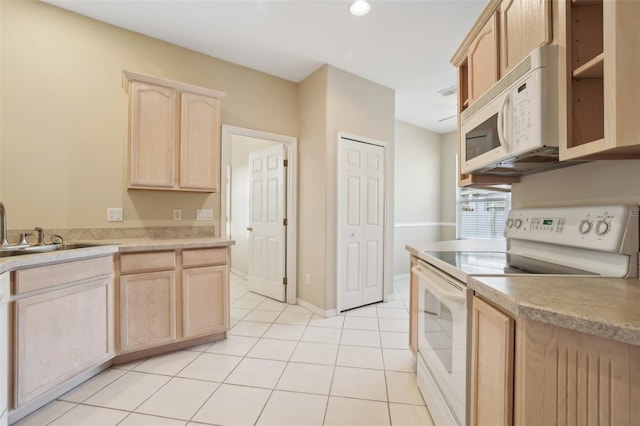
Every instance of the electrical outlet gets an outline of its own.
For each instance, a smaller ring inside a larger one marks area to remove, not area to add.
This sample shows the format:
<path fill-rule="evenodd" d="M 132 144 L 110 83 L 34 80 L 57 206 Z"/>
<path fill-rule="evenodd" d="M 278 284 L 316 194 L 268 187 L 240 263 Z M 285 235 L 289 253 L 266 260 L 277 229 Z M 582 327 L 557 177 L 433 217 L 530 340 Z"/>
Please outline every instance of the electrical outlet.
<path fill-rule="evenodd" d="M 181 209 L 173 209 L 173 219 L 174 221 L 178 221 L 182 220 L 182 213 Z"/>
<path fill-rule="evenodd" d="M 211 209 L 197 209 L 196 212 L 196 220 L 201 221 L 212 221 L 213 219 L 213 210 Z"/>
<path fill-rule="evenodd" d="M 123 209 L 121 208 L 107 208 L 107 221 L 112 221 L 110 222 L 117 221 L 123 221 Z"/>
<path fill-rule="evenodd" d="M 305 276 L 305 282 L 306 284 L 310 284 L 311 282 L 311 276 L 308 272 Z"/>

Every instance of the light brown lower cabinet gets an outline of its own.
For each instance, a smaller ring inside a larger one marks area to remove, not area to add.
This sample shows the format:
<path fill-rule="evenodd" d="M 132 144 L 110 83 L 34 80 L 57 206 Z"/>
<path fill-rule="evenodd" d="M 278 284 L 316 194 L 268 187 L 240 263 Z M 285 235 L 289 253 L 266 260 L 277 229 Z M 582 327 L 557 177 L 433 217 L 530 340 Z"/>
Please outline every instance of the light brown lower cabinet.
<path fill-rule="evenodd" d="M 128 352 L 156 346 L 176 341 L 176 286 L 175 271 L 163 271 L 157 272 L 120 276 L 120 352 Z"/>
<path fill-rule="evenodd" d="M 472 306 L 472 334 L 471 357 L 471 424 L 493 426 L 508 425 L 512 424 L 513 402 L 514 331 L 514 320 L 477 297 L 474 296 Z"/>
<path fill-rule="evenodd" d="M 140 352 L 140 358 L 151 353 L 143 351 L 154 349 L 156 353 L 174 348 L 169 345 L 186 343 L 192 340 L 226 333 L 229 322 L 228 247 L 133 253 L 120 254 L 119 315 L 119 354 L 126 354 L 115 361 L 134 359 Z"/>
<path fill-rule="evenodd" d="M 229 314 L 226 301 L 228 297 L 228 274 L 226 266 L 213 266 L 182 270 L 183 337 L 192 337 L 223 332 L 228 328 L 228 320 Z"/>
<path fill-rule="evenodd" d="M 640 347 L 523 318 L 512 318 L 478 297 L 473 297 L 472 315 L 471 424 L 476 425 L 623 425 L 638 424 L 640 417 Z"/>
<path fill-rule="evenodd" d="M 409 347 L 413 354 L 416 355 L 418 348 L 418 305 L 419 297 L 418 293 L 419 289 L 418 277 L 411 272 L 412 268 L 418 264 L 418 258 L 415 256 L 411 256 L 410 265 L 410 286 L 409 327 Z"/>
<path fill-rule="evenodd" d="M 13 407 L 18 408 L 34 400 L 80 374 L 109 360 L 114 357 L 113 313 L 114 281 L 112 256 L 102 258 L 71 262 L 16 271 L 14 277 L 16 292 L 13 307 L 14 334 L 13 339 Z M 55 273 L 63 266 L 68 273 L 66 281 Z M 29 290 L 21 294 L 20 288 Z"/>
<path fill-rule="evenodd" d="M 631 425 L 640 423 L 640 347 L 534 321 L 517 321 L 516 339 L 515 425 Z"/>
<path fill-rule="evenodd" d="M 8 391 L 8 374 L 9 370 L 8 361 L 8 329 L 6 325 L 9 323 L 8 310 L 7 306 L 9 297 L 9 287 L 10 283 L 9 272 L 0 274 L 0 426 L 6 426 L 8 422 Z"/>

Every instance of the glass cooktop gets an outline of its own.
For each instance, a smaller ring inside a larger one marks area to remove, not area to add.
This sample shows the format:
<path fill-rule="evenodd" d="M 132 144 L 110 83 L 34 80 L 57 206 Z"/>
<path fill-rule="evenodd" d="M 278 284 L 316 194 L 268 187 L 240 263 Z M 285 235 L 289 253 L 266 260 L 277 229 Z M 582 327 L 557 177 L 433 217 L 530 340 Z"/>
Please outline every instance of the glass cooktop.
<path fill-rule="evenodd" d="M 591 272 L 529 258 L 504 252 L 453 251 L 424 251 L 424 253 L 448 264 L 456 268 L 469 275 L 492 275 L 515 274 L 536 274 L 559 275 L 598 275 Z"/>

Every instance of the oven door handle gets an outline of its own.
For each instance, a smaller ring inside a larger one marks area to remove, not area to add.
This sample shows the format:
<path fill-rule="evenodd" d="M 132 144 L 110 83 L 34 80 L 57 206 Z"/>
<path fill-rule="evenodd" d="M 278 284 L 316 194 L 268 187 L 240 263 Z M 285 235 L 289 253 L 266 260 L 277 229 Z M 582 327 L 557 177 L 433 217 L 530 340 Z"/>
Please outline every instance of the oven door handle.
<path fill-rule="evenodd" d="M 464 292 L 452 291 L 449 289 L 445 288 L 436 281 L 427 276 L 419 265 L 415 265 L 411 270 L 419 279 L 427 283 L 429 290 L 434 293 L 434 295 L 441 299 L 445 299 L 454 302 L 458 304 L 465 305 L 466 299 Z"/>

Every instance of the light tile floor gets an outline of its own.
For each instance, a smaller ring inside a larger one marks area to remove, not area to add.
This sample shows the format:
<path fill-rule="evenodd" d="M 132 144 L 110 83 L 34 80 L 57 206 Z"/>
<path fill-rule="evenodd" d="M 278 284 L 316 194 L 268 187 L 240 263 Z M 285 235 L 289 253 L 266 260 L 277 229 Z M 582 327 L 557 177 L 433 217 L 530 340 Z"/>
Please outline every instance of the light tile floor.
<path fill-rule="evenodd" d="M 299 306 L 283 304 L 250 292 L 246 281 L 231 275 L 231 329 L 226 340 L 110 368 L 20 421 L 17 425 L 109 426 L 182 425 L 345 425 L 434 425 L 416 385 L 415 360 L 408 348 L 408 279 L 394 282 L 395 300 L 352 310 L 331 318 L 322 318 Z"/>

